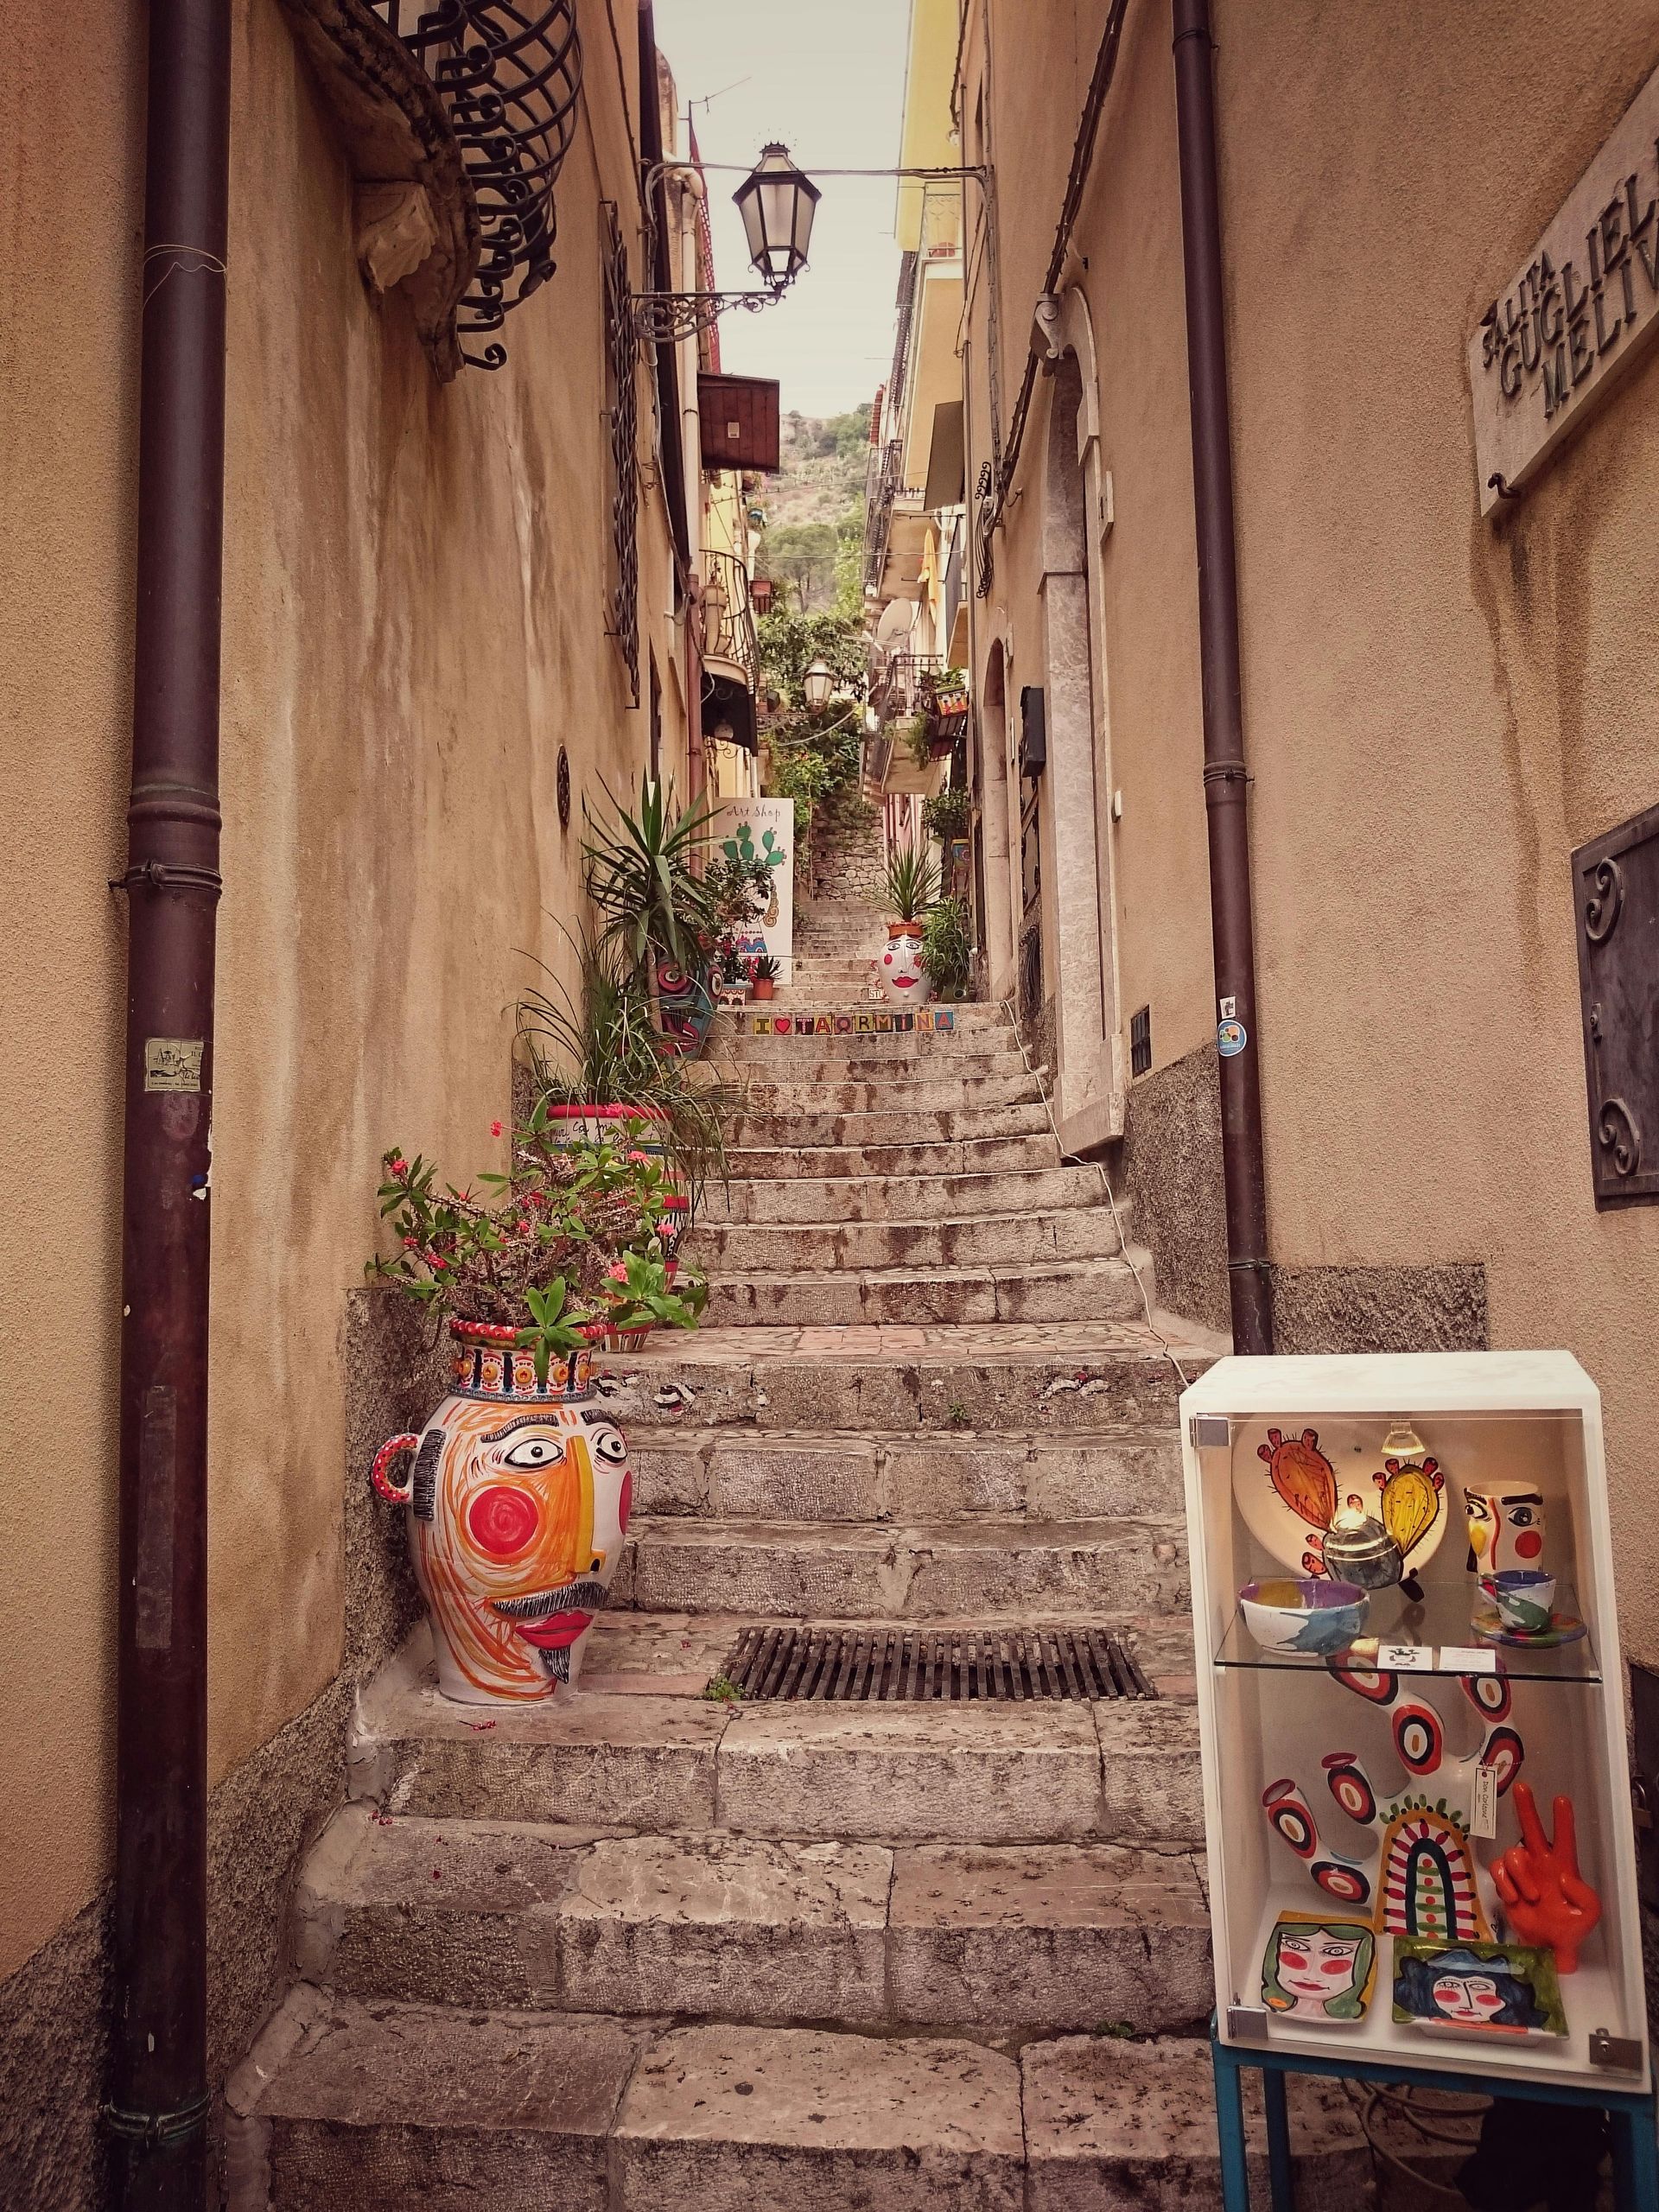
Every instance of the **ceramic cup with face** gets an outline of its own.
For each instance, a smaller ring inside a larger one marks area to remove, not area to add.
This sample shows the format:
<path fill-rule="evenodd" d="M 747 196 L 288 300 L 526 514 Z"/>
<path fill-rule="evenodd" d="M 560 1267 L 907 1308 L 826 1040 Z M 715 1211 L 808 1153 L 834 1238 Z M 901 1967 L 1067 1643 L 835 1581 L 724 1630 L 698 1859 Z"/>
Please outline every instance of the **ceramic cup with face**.
<path fill-rule="evenodd" d="M 876 959 L 875 967 L 886 995 L 896 1005 L 918 1007 L 929 1002 L 932 982 L 921 965 L 922 938 L 919 930 L 912 933 L 890 934 L 887 946 Z"/>
<path fill-rule="evenodd" d="M 1465 1492 L 1465 1507 L 1470 1548 L 1469 1567 L 1482 1576 L 1512 1569 L 1541 1569 L 1547 1529 L 1544 1500 L 1536 1490 L 1518 1486 L 1497 1491 Z"/>
<path fill-rule="evenodd" d="M 382 1496 L 407 1506 L 412 1562 L 430 1614 L 440 1691 L 467 1702 L 543 1700 L 576 1679 L 587 1633 L 614 1579 L 628 1522 L 632 1485 L 622 1432 L 594 1402 L 587 1350 L 552 1361 L 544 1384 L 537 1384 L 531 1355 L 511 1345 L 512 1330 L 454 1323 L 455 1385 L 420 1434 L 392 1438 L 376 1458 L 372 1479 Z M 407 1484 L 399 1489 L 386 1471 L 400 1453 L 416 1455 Z"/>

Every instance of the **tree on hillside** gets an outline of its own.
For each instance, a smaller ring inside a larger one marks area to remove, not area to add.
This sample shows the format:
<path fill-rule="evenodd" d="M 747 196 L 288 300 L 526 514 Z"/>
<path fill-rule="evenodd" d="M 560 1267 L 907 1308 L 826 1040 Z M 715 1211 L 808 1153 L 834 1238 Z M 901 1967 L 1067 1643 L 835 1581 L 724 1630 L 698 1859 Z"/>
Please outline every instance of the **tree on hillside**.
<path fill-rule="evenodd" d="M 821 657 L 835 676 L 838 690 L 861 700 L 864 695 L 867 670 L 866 643 L 861 622 L 836 613 L 803 613 L 786 607 L 776 608 L 760 619 L 757 627 L 763 683 L 792 709 L 805 710 L 804 673 L 814 660 Z"/>
<path fill-rule="evenodd" d="M 832 596 L 835 582 L 837 541 L 836 526 L 828 522 L 782 524 L 766 531 L 756 552 L 755 573 L 792 589 L 803 616 Z"/>

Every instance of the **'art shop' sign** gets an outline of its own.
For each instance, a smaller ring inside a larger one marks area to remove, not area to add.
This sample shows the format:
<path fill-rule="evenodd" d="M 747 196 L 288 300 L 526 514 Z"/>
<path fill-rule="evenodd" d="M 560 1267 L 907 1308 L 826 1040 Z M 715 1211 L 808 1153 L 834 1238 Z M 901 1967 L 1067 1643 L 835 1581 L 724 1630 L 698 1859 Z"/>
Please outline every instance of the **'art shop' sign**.
<path fill-rule="evenodd" d="M 1485 514 L 1524 486 L 1566 434 L 1601 399 L 1645 349 L 1659 323 L 1659 71 L 1645 84 L 1510 283 L 1476 328 L 1468 346 L 1481 511 Z"/>

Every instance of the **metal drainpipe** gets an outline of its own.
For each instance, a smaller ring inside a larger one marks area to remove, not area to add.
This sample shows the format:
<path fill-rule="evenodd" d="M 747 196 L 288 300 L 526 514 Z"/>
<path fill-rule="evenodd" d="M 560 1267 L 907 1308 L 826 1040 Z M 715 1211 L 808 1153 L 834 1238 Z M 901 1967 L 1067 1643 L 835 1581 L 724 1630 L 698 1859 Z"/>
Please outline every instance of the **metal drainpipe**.
<path fill-rule="evenodd" d="M 109 2125 L 116 2141 L 119 2201 L 127 2212 L 199 2212 L 207 2187 L 206 1546 L 210 1124 L 219 817 L 218 785 L 226 289 L 232 11 L 219 0 L 149 0 L 133 740 L 126 887 L 130 909 L 124 1130 L 117 1753 L 115 1994 Z"/>
<path fill-rule="evenodd" d="M 1235 1350 L 1242 1353 L 1271 1353 L 1273 1335 L 1268 1268 L 1245 759 L 1243 734 L 1234 508 L 1209 0 L 1173 0 L 1174 50 L 1198 563 L 1205 753 L 1204 779 L 1208 830 L 1214 969 L 1219 1014 L 1227 1007 L 1243 1033 L 1243 1048 L 1219 1062 L 1230 1303 Z"/>

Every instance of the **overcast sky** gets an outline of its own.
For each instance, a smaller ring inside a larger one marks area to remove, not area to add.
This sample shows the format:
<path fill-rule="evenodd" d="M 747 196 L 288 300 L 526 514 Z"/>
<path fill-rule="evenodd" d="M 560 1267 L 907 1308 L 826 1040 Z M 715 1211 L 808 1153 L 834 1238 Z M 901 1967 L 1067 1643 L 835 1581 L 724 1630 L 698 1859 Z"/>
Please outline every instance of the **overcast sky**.
<path fill-rule="evenodd" d="M 783 408 L 819 416 L 843 411 L 873 397 L 890 366 L 899 257 L 893 233 L 896 185 L 891 178 L 820 177 L 818 171 L 835 167 L 891 167 L 897 164 L 909 9 L 901 0 L 655 0 L 656 36 L 675 76 L 683 119 L 689 102 L 703 160 L 752 166 L 763 143 L 779 138 L 821 189 L 809 269 L 779 305 L 754 314 L 735 309 L 721 320 L 722 365 L 733 372 L 779 378 Z M 714 170 L 709 176 L 717 283 L 728 290 L 753 283 L 740 219 L 730 200 L 742 175 Z"/>

